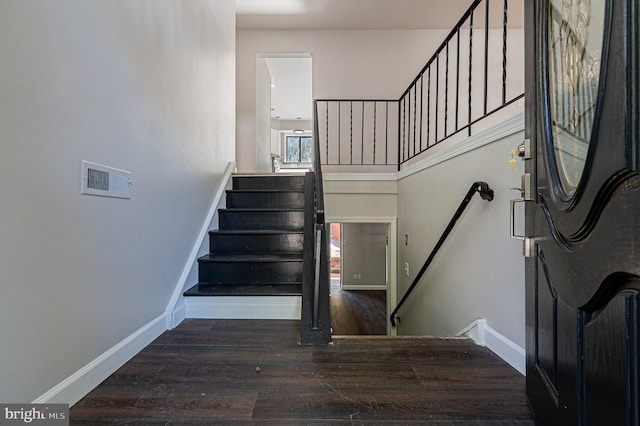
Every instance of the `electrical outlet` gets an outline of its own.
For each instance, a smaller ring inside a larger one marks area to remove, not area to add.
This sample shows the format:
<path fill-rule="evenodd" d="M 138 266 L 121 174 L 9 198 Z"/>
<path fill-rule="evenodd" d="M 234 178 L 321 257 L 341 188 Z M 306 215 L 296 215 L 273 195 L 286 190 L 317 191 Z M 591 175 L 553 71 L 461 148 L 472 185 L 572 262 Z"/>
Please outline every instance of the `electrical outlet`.
<path fill-rule="evenodd" d="M 353 278 L 355 279 L 353 280 L 361 280 L 361 274 L 354 274 Z"/>
<path fill-rule="evenodd" d="M 409 277 L 410 273 L 409 272 L 409 265 L 406 261 L 404 264 L 404 268 L 405 276 L 408 277 Z"/>

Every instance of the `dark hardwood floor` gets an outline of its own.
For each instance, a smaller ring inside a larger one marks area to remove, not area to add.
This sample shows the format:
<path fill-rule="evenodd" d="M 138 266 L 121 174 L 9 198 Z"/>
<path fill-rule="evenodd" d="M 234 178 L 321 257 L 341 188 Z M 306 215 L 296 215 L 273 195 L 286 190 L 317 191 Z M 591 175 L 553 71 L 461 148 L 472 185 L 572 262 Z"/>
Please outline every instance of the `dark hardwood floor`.
<path fill-rule="evenodd" d="M 533 425 L 526 402 L 523 377 L 486 349 L 462 339 L 355 337 L 335 338 L 333 344 L 317 347 L 297 345 L 299 321 L 209 320 L 187 320 L 174 330 L 166 332 L 70 409 L 70 425 L 124 424 L 293 425 L 375 424 L 478 425 Z"/>
<path fill-rule="evenodd" d="M 330 300 L 331 324 L 334 335 L 387 335 L 386 302 L 386 291 L 374 290 L 344 290 L 339 287 L 332 286 Z"/>

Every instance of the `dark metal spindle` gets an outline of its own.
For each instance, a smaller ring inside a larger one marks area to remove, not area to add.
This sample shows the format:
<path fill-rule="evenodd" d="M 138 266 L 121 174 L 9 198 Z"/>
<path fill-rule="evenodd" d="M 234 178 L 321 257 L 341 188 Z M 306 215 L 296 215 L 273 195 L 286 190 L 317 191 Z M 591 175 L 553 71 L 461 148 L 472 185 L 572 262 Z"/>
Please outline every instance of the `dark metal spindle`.
<path fill-rule="evenodd" d="M 413 88 L 413 156 L 417 155 L 416 150 L 416 123 L 418 116 L 418 85 L 414 83 Z"/>
<path fill-rule="evenodd" d="M 502 73 L 502 104 L 506 104 L 506 90 L 507 68 L 507 38 L 508 16 L 508 0 L 504 0 L 503 5 L 503 50 Z"/>
<path fill-rule="evenodd" d="M 439 69 L 439 65 L 440 57 L 439 52 L 436 58 L 436 77 L 435 110 L 435 131 L 434 140 L 436 144 L 439 142 L 438 136 L 438 128 L 439 98 Z"/>
<path fill-rule="evenodd" d="M 428 85 L 427 94 L 427 148 L 429 148 L 430 144 L 430 137 L 431 109 L 430 111 L 431 101 L 430 97 L 431 91 L 431 66 L 429 66 L 428 71 L 428 80 L 427 87 Z"/>
<path fill-rule="evenodd" d="M 474 10 L 472 9 L 469 16 L 469 61 L 468 84 L 468 136 L 471 136 L 472 108 L 472 70 L 473 48 L 473 24 Z"/>
<path fill-rule="evenodd" d="M 397 118 L 398 122 L 397 129 L 397 142 L 398 146 L 397 153 L 397 160 L 398 158 L 397 167 L 398 171 L 400 170 L 401 162 L 402 164 L 401 151 L 401 109 L 400 105 L 402 101 L 402 98 L 398 100 L 398 107 Z"/>
<path fill-rule="evenodd" d="M 408 114 L 406 118 L 407 120 L 407 133 L 408 131 L 407 140 L 407 151 L 408 159 L 412 157 L 410 149 L 411 147 L 411 127 L 410 129 L 411 123 L 411 91 L 409 91 L 408 94 Z"/>
<path fill-rule="evenodd" d="M 352 165 L 353 163 L 353 103 L 351 100 L 350 105 L 350 160 L 349 164 Z"/>
<path fill-rule="evenodd" d="M 456 91 L 455 114 L 455 131 L 457 132 L 459 129 L 459 123 L 458 119 L 459 113 L 459 97 L 460 75 L 460 28 L 458 25 L 456 28 L 456 56 L 457 54 L 456 61 Z"/>
<path fill-rule="evenodd" d="M 406 160 L 405 155 L 405 144 L 407 137 L 407 133 L 405 127 L 405 121 L 407 113 L 407 101 L 403 97 L 402 102 L 402 140 L 400 146 L 402 146 L 402 161 Z"/>
<path fill-rule="evenodd" d="M 489 43 L 489 0 L 485 0 L 485 34 L 484 57 L 484 92 L 483 111 L 483 115 L 487 115 L 488 99 L 488 78 L 489 80 L 488 71 L 488 65 Z"/>
<path fill-rule="evenodd" d="M 364 164 L 364 121 L 365 105 L 365 101 L 362 101 L 362 105 L 361 124 L 361 165 Z"/>
<path fill-rule="evenodd" d="M 423 102 L 424 92 L 424 83 L 423 81 L 424 73 L 421 73 L 420 82 L 421 90 L 420 95 L 421 93 L 420 100 L 420 141 L 419 145 L 420 151 L 421 153 L 423 150 L 422 144 L 423 128 L 423 108 L 424 100 Z"/>
<path fill-rule="evenodd" d="M 386 101 L 385 112 L 385 117 L 386 115 L 385 122 L 385 165 L 388 165 L 388 140 L 389 120 L 389 101 Z"/>
<path fill-rule="evenodd" d="M 326 121 L 325 125 L 326 133 L 326 163 L 324 164 L 329 164 L 329 101 L 327 101 L 326 104 Z"/>
<path fill-rule="evenodd" d="M 372 162 L 375 166 L 376 162 L 376 141 L 377 119 L 377 103 L 378 102 L 374 101 L 373 106 L 373 155 L 373 160 Z"/>
<path fill-rule="evenodd" d="M 444 139 L 448 136 L 447 132 L 448 112 L 448 105 L 449 71 L 449 45 L 448 41 L 446 45 L 445 58 L 445 101 L 444 109 L 445 107 L 444 116 Z"/>
<path fill-rule="evenodd" d="M 342 102 L 338 101 L 338 164 L 341 164 L 341 103 Z"/>

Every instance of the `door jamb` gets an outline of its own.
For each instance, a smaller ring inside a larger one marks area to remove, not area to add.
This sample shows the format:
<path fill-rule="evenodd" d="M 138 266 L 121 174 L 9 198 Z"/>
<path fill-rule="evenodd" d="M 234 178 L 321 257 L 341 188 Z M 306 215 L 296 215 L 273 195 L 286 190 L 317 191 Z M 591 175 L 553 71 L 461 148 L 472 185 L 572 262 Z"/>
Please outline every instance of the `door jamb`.
<path fill-rule="evenodd" d="M 386 297 L 387 309 L 387 313 L 390 313 L 396 305 L 397 301 L 397 217 L 352 217 L 326 216 L 325 223 L 378 223 L 387 225 L 388 244 L 387 263 L 387 293 Z M 389 316 L 387 314 L 387 335 L 393 336 L 397 336 L 397 327 L 391 327 Z"/>

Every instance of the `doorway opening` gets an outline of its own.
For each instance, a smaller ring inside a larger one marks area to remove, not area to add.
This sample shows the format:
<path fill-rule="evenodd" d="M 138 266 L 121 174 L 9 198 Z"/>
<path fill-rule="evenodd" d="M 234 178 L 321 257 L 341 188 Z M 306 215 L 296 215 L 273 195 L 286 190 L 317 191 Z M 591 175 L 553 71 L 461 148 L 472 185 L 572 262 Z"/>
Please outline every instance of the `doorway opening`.
<path fill-rule="evenodd" d="M 258 172 L 303 172 L 311 169 L 312 139 L 312 112 L 313 108 L 312 93 L 312 59 L 309 53 L 293 53 L 292 54 L 258 55 L 256 61 L 256 166 Z"/>
<path fill-rule="evenodd" d="M 331 280 L 331 321 L 334 335 L 387 335 L 387 295 L 389 276 L 389 268 L 388 223 L 329 223 L 329 241 Z"/>

